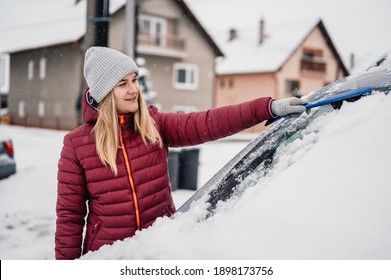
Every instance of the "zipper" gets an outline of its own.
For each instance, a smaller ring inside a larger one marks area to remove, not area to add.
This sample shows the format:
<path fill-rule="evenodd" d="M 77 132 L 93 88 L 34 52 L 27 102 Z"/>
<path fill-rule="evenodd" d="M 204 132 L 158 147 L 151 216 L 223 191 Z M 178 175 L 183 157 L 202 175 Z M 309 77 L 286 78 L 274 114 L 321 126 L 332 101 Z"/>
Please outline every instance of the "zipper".
<path fill-rule="evenodd" d="M 122 128 L 124 127 L 124 116 L 122 115 L 123 116 L 119 116 L 120 126 L 120 131 L 119 135 L 120 140 L 121 148 L 124 158 L 128 177 L 129 182 L 131 187 L 134 204 L 136 220 L 137 228 L 139 230 L 141 230 L 141 225 L 139 208 L 137 196 L 133 179 L 131 175 L 131 170 L 129 160 L 124 143 L 123 138 Z"/>
<path fill-rule="evenodd" d="M 98 232 L 101 225 L 101 224 L 100 220 L 99 222 L 94 224 L 92 229 L 91 231 L 91 235 L 90 239 L 88 243 L 88 247 L 86 248 L 86 252 L 90 251 L 91 248 L 94 241 L 96 237 Z"/>
<path fill-rule="evenodd" d="M 92 234 L 96 233 L 94 232 L 97 231 L 98 227 L 98 223 L 94 224 L 92 231 Z"/>

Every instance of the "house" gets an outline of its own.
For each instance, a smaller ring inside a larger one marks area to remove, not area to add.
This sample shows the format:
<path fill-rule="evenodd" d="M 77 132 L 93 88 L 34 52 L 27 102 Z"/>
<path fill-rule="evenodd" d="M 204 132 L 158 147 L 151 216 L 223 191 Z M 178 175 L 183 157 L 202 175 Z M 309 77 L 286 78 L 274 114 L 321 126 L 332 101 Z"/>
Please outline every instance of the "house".
<path fill-rule="evenodd" d="M 5 9 L 1 12 L 2 17 L 0 35 L 5 39 L 0 46 L 0 52 L 4 57 L 8 57 L 8 65 L 5 65 L 3 73 L 9 78 L 7 90 L 3 92 L 3 96 L 7 96 L 9 114 L 13 124 L 54 128 L 69 129 L 77 125 L 77 120 L 75 106 L 80 87 L 82 61 L 81 44 L 85 31 L 85 2 L 75 3 L 73 1 L 62 1 L 57 5 L 48 5 L 44 3 L 25 3 L 8 2 Z"/>
<path fill-rule="evenodd" d="M 154 89 L 158 92 L 157 101 L 161 106 L 161 111 L 180 111 L 184 112 L 209 109 L 213 106 L 215 65 L 215 58 L 223 56 L 223 53 L 197 19 L 184 1 L 178 0 L 155 0 L 143 1 L 137 1 L 138 25 L 136 48 L 137 57 L 142 57 L 145 61 L 145 67 L 149 70 Z M 115 36 L 115 32 L 124 28 L 124 9 L 120 9 L 112 19 L 110 33 L 118 39 L 110 38 L 110 45 L 117 49 L 122 49 L 125 43 L 120 33 Z"/>
<path fill-rule="evenodd" d="M 328 84 L 349 74 L 328 33 L 321 19 L 280 23 L 269 27 L 263 18 L 259 22 L 251 28 L 236 29 L 232 27 L 227 33 L 225 38 L 220 38 L 219 42 L 223 47 L 225 57 L 218 59 L 217 65 L 215 106 L 219 106 L 237 103 L 263 96 L 270 96 L 275 99 L 279 99 L 294 96 L 301 96 L 317 90 Z M 249 130 L 251 132 L 263 130 L 263 125 L 259 125 Z"/>
<path fill-rule="evenodd" d="M 1 77 L 9 77 L 9 82 L 1 84 L 2 96 L 7 96 L 9 112 L 12 124 L 71 130 L 80 124 L 80 96 L 86 87 L 82 73 L 84 53 L 88 45 L 86 38 L 88 4 L 86 0 L 67 0 L 52 6 L 41 3 L 9 3 L 8 18 L 4 18 L 1 22 L 0 34 L 6 43 L 0 46 L 0 65 L 4 65 Z M 189 111 L 210 108 L 213 104 L 215 58 L 223 55 L 221 51 L 198 21 L 184 1 L 176 0 L 151 0 L 147 1 L 137 0 L 136 2 L 138 14 L 138 36 L 135 44 L 137 57 L 143 57 L 154 87 L 158 93 L 157 100 L 163 111 Z M 125 52 L 125 0 L 111 0 L 110 4 L 109 47 Z M 13 20 L 12 11 L 18 11 L 18 22 Z M 32 9 L 38 13 L 29 13 Z"/>

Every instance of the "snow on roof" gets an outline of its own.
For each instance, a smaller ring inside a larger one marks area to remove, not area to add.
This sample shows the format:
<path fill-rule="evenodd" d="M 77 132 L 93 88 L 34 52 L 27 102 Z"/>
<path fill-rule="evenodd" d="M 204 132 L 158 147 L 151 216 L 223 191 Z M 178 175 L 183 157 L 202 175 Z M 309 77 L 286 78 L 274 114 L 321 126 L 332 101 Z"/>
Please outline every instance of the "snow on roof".
<path fill-rule="evenodd" d="M 57 44 L 73 42 L 78 40 L 85 35 L 86 29 L 86 23 L 87 1 L 83 0 L 75 4 L 76 0 L 58 0 L 54 1 L 50 0 L 30 1 L 14 1 L 0 0 L 0 5 L 6 8 L 0 9 L 0 36 L 1 40 L 0 49 L 0 53 L 9 53 L 48 46 Z M 114 13 L 124 5 L 127 0 L 110 0 L 110 13 Z"/>
<path fill-rule="evenodd" d="M 230 41 L 228 39 L 229 30 L 217 38 L 225 54 L 225 58 L 219 59 L 216 70 L 218 74 L 237 74 L 246 73 L 273 72 L 278 70 L 293 52 L 320 20 L 312 18 L 310 19 L 304 19 L 296 21 L 277 23 L 269 25 L 267 21 L 264 22 L 264 39 L 262 43 L 259 43 L 260 31 L 259 23 L 257 21 L 252 27 L 243 27 L 236 29 L 237 34 L 237 38 Z"/>
<path fill-rule="evenodd" d="M 113 14 L 125 5 L 127 0 L 110 0 L 110 5 L 109 10 L 110 14 Z"/>
<path fill-rule="evenodd" d="M 82 1 L 76 4 L 72 1 L 68 0 L 62 0 L 55 3 L 47 1 L 6 1 L 5 8 L 0 11 L 0 37 L 2 38 L 0 48 L 0 52 L 10 53 L 24 50 L 37 48 L 45 46 L 76 41 L 82 37 L 85 33 L 86 27 L 86 1 Z"/>
<path fill-rule="evenodd" d="M 288 22 L 305 17 L 309 15 L 321 18 L 326 25 L 328 33 L 338 54 L 343 61 L 345 66 L 349 66 L 351 61 L 351 54 L 355 55 L 354 72 L 364 71 L 369 63 L 390 50 L 391 36 L 387 36 L 391 20 L 389 13 L 391 6 L 391 1 L 379 0 L 366 0 L 360 1 L 348 0 L 344 1 L 336 0 L 303 0 L 297 1 L 275 0 L 217 0 L 213 1 L 207 0 L 185 0 L 204 27 L 216 38 L 224 29 L 224 34 L 228 34 L 228 28 L 234 25 L 250 26 L 262 17 L 266 18 L 267 29 L 271 27 L 273 22 Z"/>

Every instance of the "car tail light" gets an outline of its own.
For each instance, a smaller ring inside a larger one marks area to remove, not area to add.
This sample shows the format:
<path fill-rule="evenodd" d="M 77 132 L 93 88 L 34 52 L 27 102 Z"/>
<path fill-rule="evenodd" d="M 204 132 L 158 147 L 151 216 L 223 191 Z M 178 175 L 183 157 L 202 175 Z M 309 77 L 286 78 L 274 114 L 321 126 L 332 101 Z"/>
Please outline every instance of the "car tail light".
<path fill-rule="evenodd" d="M 8 153 L 9 155 L 13 157 L 14 156 L 14 152 L 13 145 L 11 140 L 10 140 L 3 142 L 4 147 Z"/>

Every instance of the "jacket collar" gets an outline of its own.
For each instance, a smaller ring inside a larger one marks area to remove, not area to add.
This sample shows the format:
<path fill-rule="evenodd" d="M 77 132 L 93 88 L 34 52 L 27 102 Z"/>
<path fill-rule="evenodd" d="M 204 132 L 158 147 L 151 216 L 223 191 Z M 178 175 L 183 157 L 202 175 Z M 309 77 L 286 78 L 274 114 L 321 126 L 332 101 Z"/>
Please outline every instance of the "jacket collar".
<path fill-rule="evenodd" d="M 90 104 L 90 102 L 88 102 L 88 89 L 84 92 L 83 96 L 82 107 L 82 112 L 83 118 L 86 123 L 92 123 L 92 124 L 96 123 L 99 113 L 99 112 L 94 106 L 94 104 Z M 133 127 L 134 113 L 131 113 L 123 115 L 124 120 L 123 120 L 125 128 L 126 127 Z M 120 121 L 120 120 L 121 119 L 117 120 Z"/>

